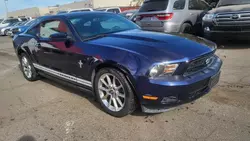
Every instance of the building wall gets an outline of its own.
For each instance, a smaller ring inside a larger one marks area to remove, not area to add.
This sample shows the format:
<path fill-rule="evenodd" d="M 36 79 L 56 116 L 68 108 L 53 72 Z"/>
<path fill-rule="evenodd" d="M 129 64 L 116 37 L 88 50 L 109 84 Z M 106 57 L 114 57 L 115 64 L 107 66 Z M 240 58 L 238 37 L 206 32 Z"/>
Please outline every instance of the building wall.
<path fill-rule="evenodd" d="M 55 14 L 59 11 L 66 10 L 74 9 L 87 8 L 96 8 L 103 7 L 122 6 L 129 6 L 132 4 L 131 0 L 82 0 L 84 1 L 79 1 L 67 4 L 61 5 L 60 5 L 57 7 L 51 7 L 51 6 L 44 8 L 40 8 L 36 7 L 19 10 L 11 12 L 8 13 L 8 16 L 16 17 L 21 16 L 27 16 L 34 17 L 43 16 L 49 14 Z"/>
<path fill-rule="evenodd" d="M 73 3 L 61 5 L 59 6 L 58 10 L 68 10 L 73 9 L 88 8 L 92 8 L 93 7 L 92 0 L 86 0 L 82 1 L 74 2 Z"/>
<path fill-rule="evenodd" d="M 120 6 L 130 6 L 132 0 L 93 0 L 93 7 L 96 8 L 105 7 Z"/>
<path fill-rule="evenodd" d="M 48 8 L 44 8 L 32 7 L 34 8 L 29 8 L 15 11 L 9 12 L 8 11 L 8 16 L 11 17 L 25 16 L 34 17 L 42 16 L 44 13 L 48 13 L 49 12 Z"/>

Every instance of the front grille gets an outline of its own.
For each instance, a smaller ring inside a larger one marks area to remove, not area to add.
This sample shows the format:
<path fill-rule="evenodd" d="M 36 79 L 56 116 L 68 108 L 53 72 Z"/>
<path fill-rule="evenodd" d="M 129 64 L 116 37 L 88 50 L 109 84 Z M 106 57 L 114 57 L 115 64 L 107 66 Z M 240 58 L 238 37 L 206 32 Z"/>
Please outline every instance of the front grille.
<path fill-rule="evenodd" d="M 224 32 L 229 31 L 244 32 L 249 32 L 250 30 L 250 26 L 240 26 L 234 25 L 236 26 L 217 26 L 211 27 L 211 30 L 214 31 L 226 31 Z"/>
<path fill-rule="evenodd" d="M 239 12 L 235 13 L 220 13 L 216 15 L 214 21 L 217 26 L 228 25 L 232 25 L 243 26 L 250 25 L 250 12 Z"/>
<path fill-rule="evenodd" d="M 194 60 L 190 62 L 186 72 L 185 75 L 188 75 L 194 73 L 203 69 L 210 65 L 213 61 L 213 54 L 208 54 L 204 55 L 200 57 L 199 58 Z"/>

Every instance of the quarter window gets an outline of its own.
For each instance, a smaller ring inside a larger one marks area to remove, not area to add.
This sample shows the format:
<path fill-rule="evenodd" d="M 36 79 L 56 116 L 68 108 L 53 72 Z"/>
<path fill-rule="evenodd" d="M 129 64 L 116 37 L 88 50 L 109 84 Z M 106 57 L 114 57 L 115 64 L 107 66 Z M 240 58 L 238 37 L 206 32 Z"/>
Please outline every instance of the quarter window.
<path fill-rule="evenodd" d="M 204 2 L 200 0 L 189 0 L 189 9 L 192 10 L 205 10 L 209 9 L 209 6 Z"/>
<path fill-rule="evenodd" d="M 173 8 L 175 10 L 181 10 L 185 8 L 185 4 L 186 0 L 179 0 L 175 1 Z"/>

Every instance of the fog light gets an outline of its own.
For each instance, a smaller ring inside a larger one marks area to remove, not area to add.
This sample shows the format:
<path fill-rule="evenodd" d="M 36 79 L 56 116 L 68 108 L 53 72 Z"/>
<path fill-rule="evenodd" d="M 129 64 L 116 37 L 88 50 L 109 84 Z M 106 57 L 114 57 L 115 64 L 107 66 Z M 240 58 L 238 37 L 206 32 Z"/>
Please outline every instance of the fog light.
<path fill-rule="evenodd" d="M 205 27 L 204 30 L 206 31 L 210 31 L 210 28 L 209 27 Z"/>

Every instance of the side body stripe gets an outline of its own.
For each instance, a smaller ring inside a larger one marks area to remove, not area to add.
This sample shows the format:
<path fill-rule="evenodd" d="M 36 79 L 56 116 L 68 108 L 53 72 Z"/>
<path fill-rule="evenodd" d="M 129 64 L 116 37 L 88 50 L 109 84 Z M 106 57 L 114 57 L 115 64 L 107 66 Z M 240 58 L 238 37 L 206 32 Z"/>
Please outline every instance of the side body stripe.
<path fill-rule="evenodd" d="M 68 80 L 84 85 L 90 87 L 92 87 L 92 83 L 89 81 L 75 77 L 76 76 L 73 76 L 57 71 L 51 69 L 40 65 L 35 63 L 33 63 L 34 67 L 38 69 L 54 75 Z"/>

